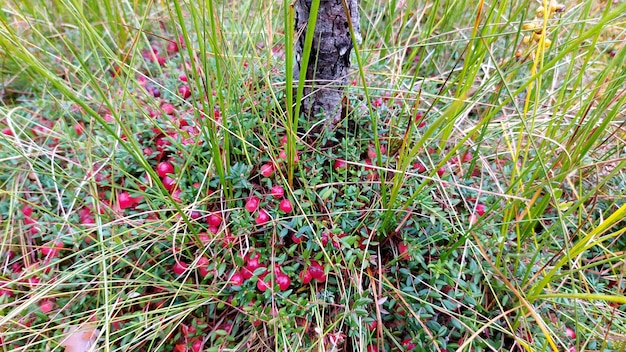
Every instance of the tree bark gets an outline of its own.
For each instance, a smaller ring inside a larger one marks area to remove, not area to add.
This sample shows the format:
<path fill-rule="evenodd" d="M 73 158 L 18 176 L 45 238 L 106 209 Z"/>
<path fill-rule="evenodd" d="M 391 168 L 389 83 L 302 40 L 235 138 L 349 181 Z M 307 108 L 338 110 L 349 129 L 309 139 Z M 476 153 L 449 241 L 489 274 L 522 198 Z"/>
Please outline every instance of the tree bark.
<path fill-rule="evenodd" d="M 341 103 L 348 80 L 348 74 L 350 66 L 350 56 L 353 46 L 348 19 L 350 19 L 357 38 L 360 30 L 359 21 L 358 0 L 345 0 L 348 8 L 344 8 L 344 0 L 320 0 L 320 3 L 308 67 L 302 68 L 301 62 L 312 0 L 295 0 L 295 32 L 297 36 L 294 50 L 295 54 L 294 81 L 298 81 L 301 70 L 306 69 L 306 79 L 303 100 L 304 113 L 312 120 L 317 115 L 322 113 L 327 125 L 334 124 L 340 120 L 342 107 Z"/>

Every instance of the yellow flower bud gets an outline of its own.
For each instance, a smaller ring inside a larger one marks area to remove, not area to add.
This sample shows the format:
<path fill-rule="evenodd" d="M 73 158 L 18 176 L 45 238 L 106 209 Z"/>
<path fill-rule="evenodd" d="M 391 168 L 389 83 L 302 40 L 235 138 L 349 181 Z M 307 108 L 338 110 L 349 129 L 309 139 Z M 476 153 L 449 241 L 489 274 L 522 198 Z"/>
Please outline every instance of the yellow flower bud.
<path fill-rule="evenodd" d="M 522 43 L 526 45 L 527 44 L 530 42 L 530 36 L 524 36 L 522 40 Z"/>
<path fill-rule="evenodd" d="M 544 12 L 544 8 L 545 7 L 541 6 L 536 10 L 536 17 L 541 18 L 543 17 Z"/>

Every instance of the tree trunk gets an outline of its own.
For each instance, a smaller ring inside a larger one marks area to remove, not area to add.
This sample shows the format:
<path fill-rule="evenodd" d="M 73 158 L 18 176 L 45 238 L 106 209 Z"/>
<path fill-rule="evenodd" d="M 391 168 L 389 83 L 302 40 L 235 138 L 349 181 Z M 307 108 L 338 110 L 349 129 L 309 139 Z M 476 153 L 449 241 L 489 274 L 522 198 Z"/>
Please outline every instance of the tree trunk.
<path fill-rule="evenodd" d="M 334 124 L 340 120 L 342 107 L 341 103 L 348 80 L 348 73 L 350 65 L 350 56 L 353 46 L 348 20 L 350 17 L 357 39 L 360 31 L 359 21 L 358 0 L 345 0 L 348 8 L 344 8 L 344 0 L 320 0 L 320 3 L 308 67 L 301 68 L 301 61 L 312 0 L 295 0 L 295 32 L 297 37 L 295 45 L 295 54 L 294 81 L 298 80 L 301 69 L 306 69 L 306 78 L 303 102 L 304 113 L 311 119 L 321 113 L 325 119 L 327 125 Z"/>

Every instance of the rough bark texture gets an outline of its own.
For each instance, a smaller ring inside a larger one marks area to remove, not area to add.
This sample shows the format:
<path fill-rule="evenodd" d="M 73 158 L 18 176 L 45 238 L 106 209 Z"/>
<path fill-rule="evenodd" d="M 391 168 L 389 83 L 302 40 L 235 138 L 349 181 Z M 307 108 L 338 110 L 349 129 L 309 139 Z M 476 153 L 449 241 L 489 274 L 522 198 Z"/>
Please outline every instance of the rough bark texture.
<path fill-rule="evenodd" d="M 311 118 L 323 112 L 327 123 L 333 123 L 339 120 L 341 113 L 341 103 L 348 78 L 348 73 L 350 65 L 350 55 L 353 47 L 347 13 L 349 13 L 353 28 L 359 39 L 360 28 L 359 23 L 358 0 L 346 0 L 349 9 L 344 8 L 344 0 L 321 0 L 308 67 L 302 68 L 301 62 L 310 7 L 312 0 L 295 0 L 295 30 L 296 34 L 294 80 L 298 80 L 301 69 L 307 69 L 303 106 L 305 113 Z"/>

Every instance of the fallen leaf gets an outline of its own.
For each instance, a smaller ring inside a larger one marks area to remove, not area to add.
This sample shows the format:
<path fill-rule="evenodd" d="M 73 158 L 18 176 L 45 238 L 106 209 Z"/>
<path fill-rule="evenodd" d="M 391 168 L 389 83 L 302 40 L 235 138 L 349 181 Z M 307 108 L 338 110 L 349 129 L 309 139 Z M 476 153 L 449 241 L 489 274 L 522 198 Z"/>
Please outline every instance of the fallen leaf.
<path fill-rule="evenodd" d="M 95 342 L 99 333 L 99 330 L 90 325 L 83 325 L 81 326 L 74 326 L 70 327 L 65 338 L 61 341 L 60 345 L 65 347 L 65 352 L 85 352 L 89 351 L 92 346 Z"/>

